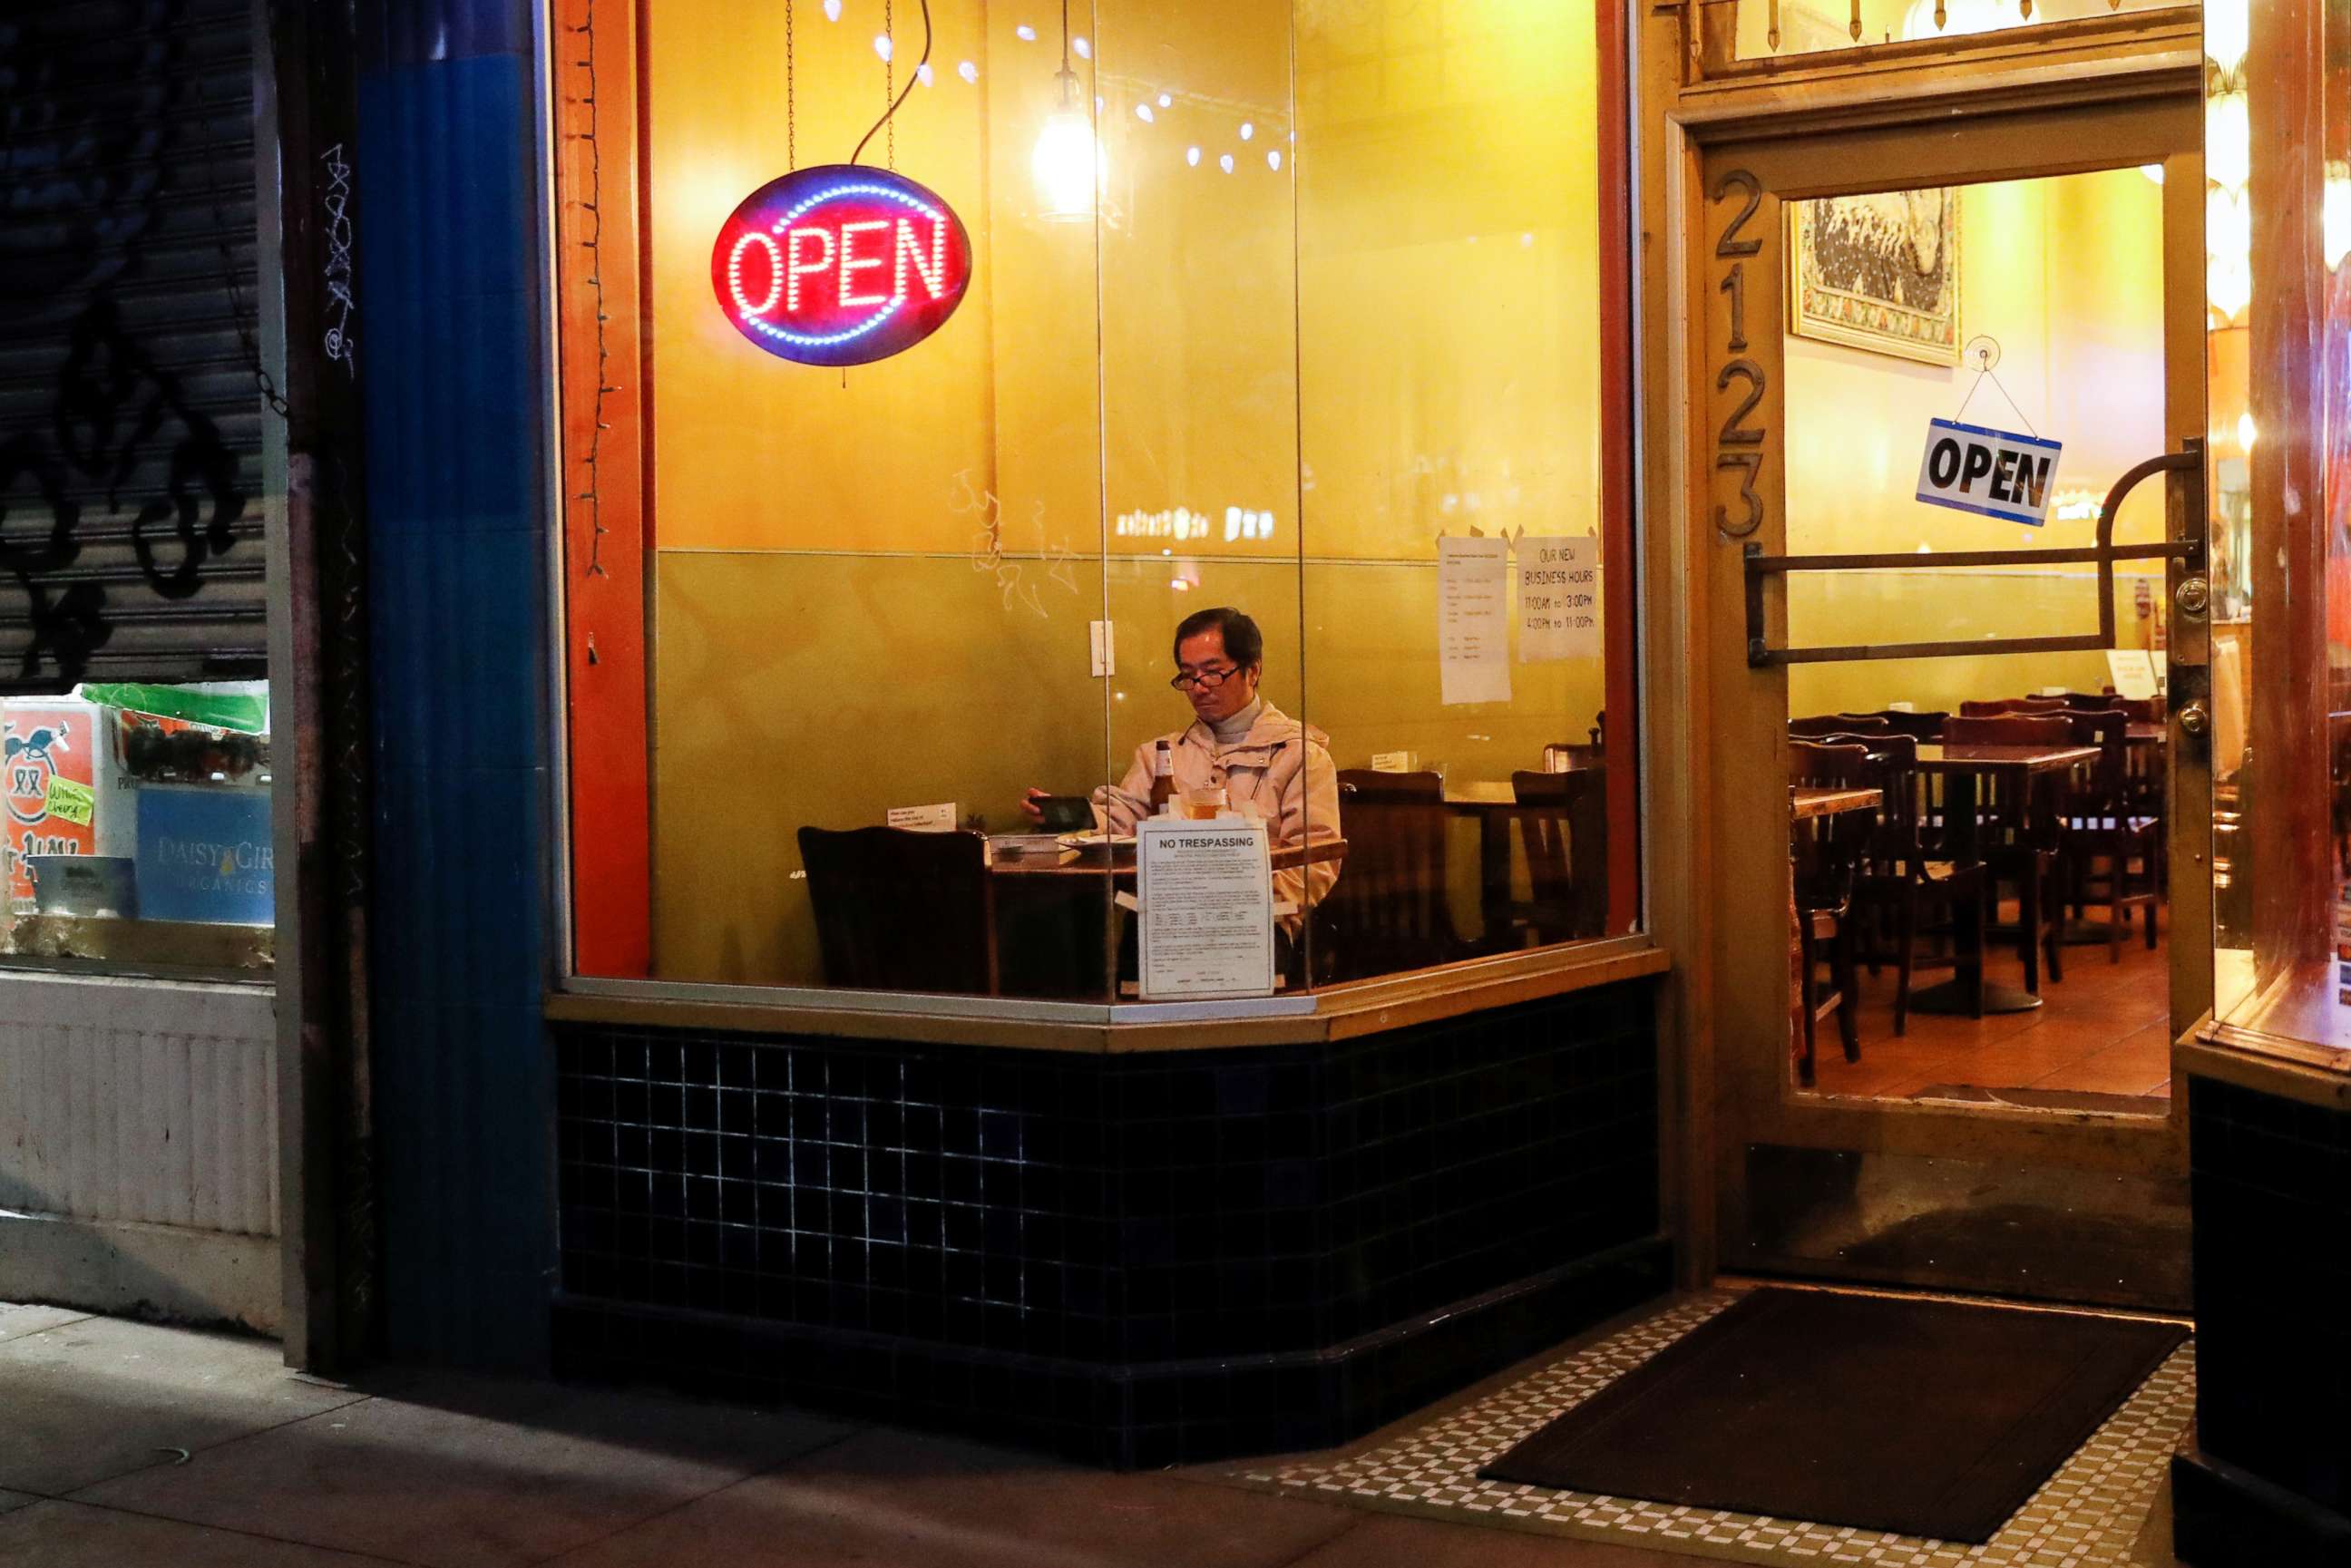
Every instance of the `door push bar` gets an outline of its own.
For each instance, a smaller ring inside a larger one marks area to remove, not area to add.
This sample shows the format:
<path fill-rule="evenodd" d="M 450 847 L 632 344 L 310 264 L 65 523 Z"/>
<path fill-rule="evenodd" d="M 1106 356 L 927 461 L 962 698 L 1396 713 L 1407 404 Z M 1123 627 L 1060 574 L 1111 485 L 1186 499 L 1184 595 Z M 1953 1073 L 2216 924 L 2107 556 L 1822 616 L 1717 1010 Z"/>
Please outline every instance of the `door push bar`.
<path fill-rule="evenodd" d="M 1768 556 L 1752 542 L 1744 547 L 1747 661 L 1750 666 L 2021 653 L 2096 651 L 2115 648 L 2114 564 L 2122 560 L 2178 559 L 2190 580 L 2181 587 L 2182 610 L 2199 614 L 2208 598 L 2200 584 L 2206 569 L 2205 442 L 2201 436 L 2185 439 L 2181 451 L 2144 461 L 2120 477 L 2106 495 L 2098 519 L 2094 548 L 1969 551 L 1932 554 L 1900 553 Z M 2038 566 L 2094 562 L 2098 569 L 2099 629 L 2095 633 L 1796 648 L 1771 648 L 1765 636 L 1764 585 L 1771 576 L 1808 571 L 1912 570 L 2025 565 Z M 2160 543 L 2115 546 L 2110 536 L 2122 502 L 2141 481 L 2159 473 L 2177 477 L 2184 516 L 2180 536 Z"/>

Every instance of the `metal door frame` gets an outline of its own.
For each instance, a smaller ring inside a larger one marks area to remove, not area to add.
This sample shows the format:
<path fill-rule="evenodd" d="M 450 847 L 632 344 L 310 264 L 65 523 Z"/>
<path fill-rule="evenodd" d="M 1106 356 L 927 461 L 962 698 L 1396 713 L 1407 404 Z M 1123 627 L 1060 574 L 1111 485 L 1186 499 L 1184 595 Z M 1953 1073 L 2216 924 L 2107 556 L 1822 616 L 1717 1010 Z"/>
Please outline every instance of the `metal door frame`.
<path fill-rule="evenodd" d="M 1701 735 L 1712 811 L 1708 1078 L 1697 1085 L 1714 1203 L 1716 1266 L 2144 1306 L 2185 1304 L 2185 1123 L 2176 1098 L 2164 1115 L 2112 1115 L 1826 1097 L 1797 1091 L 1788 1063 L 1786 1009 L 1766 1018 L 1770 964 L 1757 930 L 1788 842 L 1784 796 L 1786 669 L 1795 664 L 2004 652 L 2090 651 L 2114 645 L 2113 563 L 2163 559 L 2175 595 L 2203 566 L 2201 269 L 2184 277 L 2180 256 L 2198 237 L 2182 205 L 2200 183 L 2200 99 L 2186 78 L 2138 83 L 2106 97 L 2010 99 L 1962 116 L 1925 103 L 1859 124 L 1687 126 L 1682 272 L 1689 562 L 1698 604 L 1713 603 L 1712 629 L 1693 625 L 1712 716 Z M 2061 550 L 1800 556 L 1785 552 L 1783 380 L 1783 200 L 1923 184 L 2047 177 L 2160 161 L 2173 167 L 2164 205 L 2166 429 L 2180 449 L 2139 465 L 2110 491 L 2094 547 Z M 2065 563 L 2098 566 L 2099 631 L 2064 636 L 1792 649 L 1773 643 L 1771 579 L 1809 570 Z M 1778 1200 L 1793 1193 L 1834 1219 L 1861 1212 L 1881 1225 L 1919 1221 L 1940 1240 L 1942 1269 L 1864 1257 Z M 2157 544 L 2116 546 L 2110 522 L 2129 489 L 2159 473 L 2171 491 L 2170 537 Z M 2202 690 L 2201 630 L 2184 612 L 2172 618 L 2173 772 L 2189 764 L 2177 712 Z M 2068 1263 L 2084 1253 L 2067 1225 L 2126 1240 L 2099 1254 L 2101 1279 Z M 2179 893 L 2208 866 L 2176 852 L 2172 907 L 2193 925 L 2195 900 Z M 2174 919 L 2174 1007 L 2195 999 L 2181 985 L 2179 920 Z M 2014 1234 L 2022 1249 L 2002 1252 L 1996 1229 Z"/>

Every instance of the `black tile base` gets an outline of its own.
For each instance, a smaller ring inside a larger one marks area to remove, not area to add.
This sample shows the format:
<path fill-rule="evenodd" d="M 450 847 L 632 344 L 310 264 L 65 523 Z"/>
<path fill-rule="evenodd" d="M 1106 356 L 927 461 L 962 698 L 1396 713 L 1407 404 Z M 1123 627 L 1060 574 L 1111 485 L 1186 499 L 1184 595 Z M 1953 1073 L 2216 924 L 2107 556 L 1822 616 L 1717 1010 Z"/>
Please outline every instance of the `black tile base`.
<path fill-rule="evenodd" d="M 1650 985 L 1635 982 L 1334 1043 L 1115 1055 L 565 1025 L 557 1029 L 561 1272 L 557 1363 L 569 1375 L 653 1375 L 1011 1437 L 1110 1464 L 1144 1464 L 1340 1440 L 1666 1286 L 1658 1225 L 1657 1086 Z"/>
<path fill-rule="evenodd" d="M 2173 1554 L 2192 1568 L 2343 1568 L 2351 1563 L 2351 1521 L 2299 1495 L 2192 1448 L 2175 1457 L 2172 1467 Z"/>
<path fill-rule="evenodd" d="M 558 1375 L 602 1384 L 647 1384 L 758 1404 L 779 1404 L 956 1432 L 1117 1469 L 1152 1468 L 1255 1454 L 1338 1446 L 1668 1289 L 1672 1253 L 1662 1239 L 1651 1239 L 1323 1351 L 1113 1366 L 700 1313 L 563 1299 L 556 1304 L 554 1343 Z"/>
<path fill-rule="evenodd" d="M 2211 1517 L 2272 1521 L 2285 1543 L 2332 1541 L 2324 1523 L 2351 1513 L 2351 1364 L 2333 1350 L 2321 1325 L 2331 1307 L 2351 1294 L 2351 1113 L 2193 1075 L 2187 1081 L 2198 1372 L 2196 1470 L 2181 1470 Z M 2351 1562 L 2338 1544 L 2309 1558 L 2219 1556 L 2222 1538 L 2213 1531 L 2199 1541 L 2207 1562 Z"/>

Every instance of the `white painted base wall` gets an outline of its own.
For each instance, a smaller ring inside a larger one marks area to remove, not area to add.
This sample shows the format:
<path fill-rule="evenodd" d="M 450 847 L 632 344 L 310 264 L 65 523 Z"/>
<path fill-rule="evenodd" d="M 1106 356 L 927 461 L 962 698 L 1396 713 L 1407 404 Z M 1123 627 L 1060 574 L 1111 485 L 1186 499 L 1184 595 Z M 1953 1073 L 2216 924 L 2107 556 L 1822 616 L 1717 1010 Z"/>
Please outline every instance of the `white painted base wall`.
<path fill-rule="evenodd" d="M 0 1301 L 33 1301 L 194 1321 L 231 1322 L 272 1333 L 279 1328 L 276 1032 L 270 988 L 0 971 Z"/>

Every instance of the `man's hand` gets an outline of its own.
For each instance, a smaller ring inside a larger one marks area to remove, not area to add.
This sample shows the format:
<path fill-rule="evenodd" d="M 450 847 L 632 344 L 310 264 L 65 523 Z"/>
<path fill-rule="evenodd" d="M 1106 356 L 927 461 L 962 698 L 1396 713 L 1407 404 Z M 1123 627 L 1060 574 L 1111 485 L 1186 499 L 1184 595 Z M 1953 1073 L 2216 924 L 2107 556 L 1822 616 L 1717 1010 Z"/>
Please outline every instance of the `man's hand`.
<path fill-rule="evenodd" d="M 1042 826 L 1042 812 L 1036 801 L 1050 795 L 1051 791 L 1031 786 L 1025 793 L 1020 804 L 1022 811 L 1031 822 Z"/>

